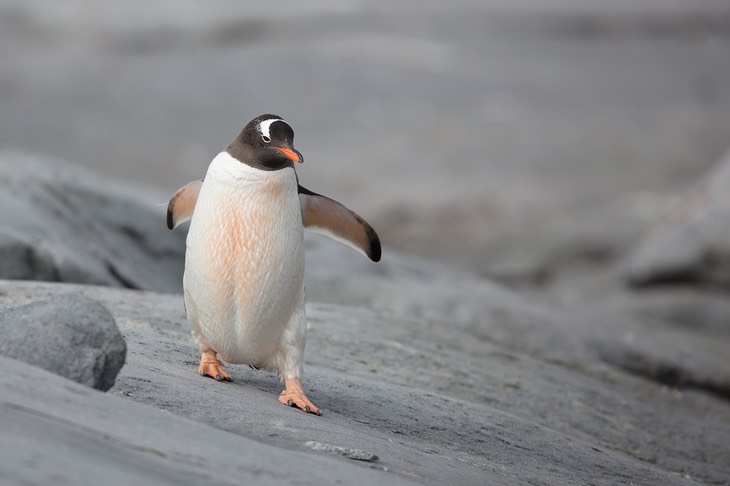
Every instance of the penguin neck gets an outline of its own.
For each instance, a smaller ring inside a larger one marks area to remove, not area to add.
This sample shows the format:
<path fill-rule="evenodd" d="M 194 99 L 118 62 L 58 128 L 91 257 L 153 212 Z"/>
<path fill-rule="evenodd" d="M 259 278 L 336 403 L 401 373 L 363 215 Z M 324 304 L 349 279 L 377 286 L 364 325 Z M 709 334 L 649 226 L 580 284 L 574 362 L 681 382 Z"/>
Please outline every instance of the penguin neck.
<path fill-rule="evenodd" d="M 214 158 L 210 165 L 206 176 L 206 180 L 210 180 L 223 185 L 236 185 L 267 182 L 275 179 L 292 177 L 296 179 L 293 167 L 287 167 L 275 171 L 259 169 L 248 164 L 242 162 L 232 156 L 228 152 L 223 151 Z"/>

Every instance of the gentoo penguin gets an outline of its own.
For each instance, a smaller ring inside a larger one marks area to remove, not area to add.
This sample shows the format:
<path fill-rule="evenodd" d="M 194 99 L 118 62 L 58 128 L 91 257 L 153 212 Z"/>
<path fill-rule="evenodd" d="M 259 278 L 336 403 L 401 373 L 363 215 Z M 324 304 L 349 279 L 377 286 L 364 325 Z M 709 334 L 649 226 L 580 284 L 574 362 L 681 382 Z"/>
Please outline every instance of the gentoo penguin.
<path fill-rule="evenodd" d="M 303 162 L 302 156 L 293 146 L 294 133 L 290 125 L 279 116 L 267 114 L 251 120 L 227 148 L 213 159 L 203 180 L 190 183 L 177 191 L 169 201 L 166 223 L 171 230 L 190 219 L 183 284 L 187 318 L 202 355 L 198 372 L 219 380 L 232 380 L 217 356 L 228 362 L 277 371 L 286 385 L 279 397 L 279 402 L 319 415 L 320 411 L 306 396 L 301 384 L 307 322 L 305 312 L 303 227 L 327 234 L 351 246 L 376 262 L 381 258 L 380 240 L 372 227 L 359 216 L 336 201 L 312 192 L 299 185 L 294 165 Z"/>

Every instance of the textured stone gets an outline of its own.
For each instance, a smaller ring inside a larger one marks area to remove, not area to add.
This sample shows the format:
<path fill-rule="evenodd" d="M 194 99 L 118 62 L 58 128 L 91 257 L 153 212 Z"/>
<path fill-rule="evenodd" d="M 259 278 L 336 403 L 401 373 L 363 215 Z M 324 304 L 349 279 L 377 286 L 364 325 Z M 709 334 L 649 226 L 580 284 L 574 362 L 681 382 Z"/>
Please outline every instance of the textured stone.
<path fill-rule="evenodd" d="M 0 357 L 0 482 L 5 486 L 49 485 L 54 484 L 135 486 L 140 485 L 198 486 L 202 484 L 230 485 L 333 484 L 367 485 L 382 482 L 398 485 L 418 484 L 406 478 L 358 467 L 355 462 L 339 460 L 329 455 L 282 447 L 240 434 L 229 433 L 214 425 L 196 422 L 109 393 L 103 394 L 11 359 Z"/>
<path fill-rule="evenodd" d="M 200 423 L 254 441 L 238 443 L 235 461 L 228 456 L 226 443 L 219 443 L 218 435 L 205 433 L 205 456 L 233 461 L 224 471 L 235 470 L 244 477 L 254 469 L 263 475 L 301 473 L 299 458 L 302 452 L 336 460 L 329 452 L 313 450 L 305 444 L 310 441 L 378 455 L 378 463 L 343 460 L 357 469 L 346 469 L 356 477 L 374 467 L 383 476 L 367 476 L 386 483 L 408 477 L 424 484 L 610 484 L 637 482 L 662 485 L 726 482 L 730 450 L 730 409 L 724 399 L 692 384 L 671 386 L 603 362 L 593 339 L 622 346 L 625 327 L 606 327 L 611 321 L 597 319 L 598 331 L 587 321 L 544 310 L 540 319 L 530 317 L 541 309 L 533 303 L 529 312 L 519 313 L 520 298 L 504 290 L 491 294 L 474 285 L 454 289 L 474 300 L 479 295 L 492 311 L 464 326 L 456 313 L 451 319 L 435 318 L 445 300 L 421 295 L 424 316 L 414 318 L 396 306 L 372 308 L 308 303 L 309 326 L 304 383 L 310 398 L 325 412 L 320 418 L 278 404 L 277 395 L 281 387 L 275 374 L 252 370 L 243 365 L 226 365 L 235 382 L 223 384 L 196 374 L 197 352 L 185 320 L 182 297 L 101 287 L 77 287 L 81 291 L 104 304 L 115 317 L 129 344 L 128 360 L 109 394 L 159 409 L 193 422 L 175 422 L 179 433 L 201 434 Z M 144 430 L 144 436 L 126 435 L 134 443 L 176 458 L 176 467 L 219 478 L 196 451 L 184 455 L 164 423 L 141 418 L 133 430 Z M 0 306 L 13 307 L 68 291 L 56 284 L 0 282 Z M 390 253 L 384 263 L 387 277 L 405 288 L 411 283 L 396 274 L 411 264 Z M 291 462 L 247 460 L 271 446 L 292 456 Z M 431 297 L 441 295 L 443 286 L 427 263 L 422 266 L 424 279 L 434 279 Z M 313 485 L 322 480 L 319 468 L 300 474 L 298 482 Z M 117 420 L 125 405 L 108 402 L 106 412 Z M 127 462 L 107 460 L 101 468 L 122 469 Z M 600 327 L 619 334 L 618 338 L 599 334 Z M 50 396 L 38 400 L 37 407 L 49 407 Z M 429 286 L 423 285 L 412 292 L 426 294 Z M 622 314 L 612 314 L 618 320 L 634 323 Z M 68 437 L 75 437 L 76 425 L 69 426 Z M 83 465 L 84 456 L 73 455 L 75 462 Z M 149 436 L 156 436 L 154 448 L 146 441 Z M 332 470 L 333 482 L 343 470 Z M 162 478 L 151 484 L 165 484 Z"/>
<path fill-rule="evenodd" d="M 119 371 L 125 363 L 126 344 L 116 325 L 114 318 L 103 305 L 79 293 L 61 295 L 8 310 L 0 314 L 0 355 L 17 359 L 89 386 L 105 391 L 112 387 Z"/>
<path fill-rule="evenodd" d="M 131 186 L 68 163 L 48 158 L 40 158 L 15 152 L 0 152 L 0 217 L 4 224 L 0 231 L 0 278 L 85 283 L 164 291 L 180 291 L 185 244 L 183 233 L 168 231 L 165 226 L 165 196 L 138 186 Z"/>
<path fill-rule="evenodd" d="M 320 451 L 335 455 L 339 455 L 349 459 L 370 462 L 377 462 L 379 458 L 374 454 L 354 448 L 338 446 L 312 441 L 306 441 L 304 446 L 316 451 Z"/>

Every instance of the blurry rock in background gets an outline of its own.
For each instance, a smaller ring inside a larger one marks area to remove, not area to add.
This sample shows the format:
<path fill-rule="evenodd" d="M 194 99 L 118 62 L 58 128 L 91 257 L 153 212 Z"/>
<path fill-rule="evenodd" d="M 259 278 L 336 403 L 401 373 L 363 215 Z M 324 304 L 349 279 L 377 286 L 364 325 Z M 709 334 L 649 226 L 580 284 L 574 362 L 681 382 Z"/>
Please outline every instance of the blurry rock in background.
<path fill-rule="evenodd" d="M 723 0 L 614 1 L 458 0 L 446 4 L 411 0 L 358 2 L 279 2 L 274 6 L 223 0 L 213 6 L 192 0 L 128 2 L 2 0 L 0 4 L 0 98 L 0 143 L 70 160 L 112 174 L 161 186 L 166 194 L 204 174 L 206 166 L 252 116 L 271 111 L 290 120 L 307 163 L 299 171 L 303 184 L 358 209 L 379 230 L 386 246 L 440 260 L 516 285 L 542 286 L 592 272 L 621 260 L 643 230 L 727 149 L 730 118 L 730 4 Z"/>
<path fill-rule="evenodd" d="M 668 211 L 637 248 L 629 263 L 628 276 L 631 283 L 638 286 L 677 285 L 682 284 L 703 287 L 730 288 L 730 151 L 701 183 Z"/>
<path fill-rule="evenodd" d="M 138 185 L 126 184 L 104 175 L 56 159 L 6 151 L 0 154 L 0 278 L 84 283 L 168 292 L 181 292 L 185 245 L 184 234 L 171 233 L 165 226 L 166 196 Z"/>

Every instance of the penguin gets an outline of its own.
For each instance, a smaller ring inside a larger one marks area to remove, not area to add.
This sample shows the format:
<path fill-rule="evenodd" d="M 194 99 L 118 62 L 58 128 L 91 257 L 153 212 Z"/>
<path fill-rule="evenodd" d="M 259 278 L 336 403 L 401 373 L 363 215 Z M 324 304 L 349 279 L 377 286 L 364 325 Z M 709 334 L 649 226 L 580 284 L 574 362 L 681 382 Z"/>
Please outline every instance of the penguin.
<path fill-rule="evenodd" d="M 201 354 L 198 374 L 222 381 L 233 381 L 224 368 L 223 361 L 277 372 L 285 387 L 279 396 L 279 402 L 319 416 L 321 411 L 307 397 L 301 383 L 307 324 L 304 283 L 304 228 L 325 234 L 350 246 L 376 263 L 381 259 L 381 242 L 375 230 L 360 216 L 336 201 L 300 186 L 294 166 L 304 162 L 302 155 L 293 147 L 294 131 L 281 116 L 266 113 L 251 120 L 230 144 L 212 160 L 204 178 L 180 188 L 170 199 L 167 212 L 167 225 L 170 230 L 189 220 L 183 281 L 184 301 L 188 322 Z"/>

